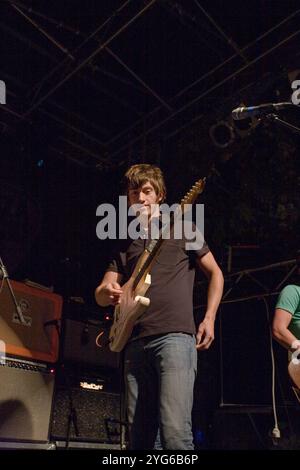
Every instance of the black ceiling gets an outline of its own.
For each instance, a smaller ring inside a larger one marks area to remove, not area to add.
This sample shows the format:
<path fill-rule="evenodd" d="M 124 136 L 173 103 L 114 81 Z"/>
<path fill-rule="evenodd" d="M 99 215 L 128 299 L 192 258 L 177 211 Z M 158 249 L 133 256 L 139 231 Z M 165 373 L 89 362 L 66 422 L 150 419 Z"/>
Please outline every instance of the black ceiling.
<path fill-rule="evenodd" d="M 113 168 L 123 163 L 134 152 L 142 152 L 158 139 L 166 140 L 200 119 L 204 113 L 220 112 L 220 106 L 225 105 L 221 112 L 229 114 L 231 107 L 238 104 L 243 90 L 266 74 L 277 74 L 296 66 L 299 50 L 299 2 L 279 0 L 249 0 L 244 2 L 213 0 L 109 0 L 70 0 L 66 1 L 32 0 L 15 1 L 1 0 L 0 34 L 1 54 L 0 78 L 5 81 L 7 89 L 7 103 L 0 111 L 3 132 L 13 135 L 21 128 L 27 127 L 42 140 L 49 143 L 48 150 L 56 155 L 96 169 Z"/>

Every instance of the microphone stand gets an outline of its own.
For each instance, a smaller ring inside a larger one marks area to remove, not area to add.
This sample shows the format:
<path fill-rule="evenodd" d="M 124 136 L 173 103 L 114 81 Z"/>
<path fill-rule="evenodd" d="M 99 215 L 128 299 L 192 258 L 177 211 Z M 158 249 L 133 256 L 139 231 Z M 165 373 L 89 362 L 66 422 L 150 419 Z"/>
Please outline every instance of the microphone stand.
<path fill-rule="evenodd" d="M 69 449 L 69 446 L 71 434 L 71 425 L 73 424 L 75 432 L 75 436 L 78 437 L 79 435 L 78 424 L 76 408 L 75 407 L 73 401 L 72 391 L 70 383 L 70 379 L 68 376 L 67 378 L 68 385 L 69 411 L 66 438 L 65 449 Z"/>
<path fill-rule="evenodd" d="M 1 256 L 0 257 L 0 277 L 2 274 L 3 279 L 3 283 L 6 281 L 9 290 L 14 303 L 20 324 L 26 325 L 26 321 L 25 320 L 20 306 L 18 303 L 14 293 L 10 282 L 8 273 L 4 264 L 3 263 Z"/>
<path fill-rule="evenodd" d="M 280 118 L 279 118 L 277 114 L 271 113 L 272 114 L 268 114 L 264 117 L 269 120 L 277 123 L 283 127 L 285 127 L 291 130 L 295 131 L 300 134 L 300 128 Z"/>

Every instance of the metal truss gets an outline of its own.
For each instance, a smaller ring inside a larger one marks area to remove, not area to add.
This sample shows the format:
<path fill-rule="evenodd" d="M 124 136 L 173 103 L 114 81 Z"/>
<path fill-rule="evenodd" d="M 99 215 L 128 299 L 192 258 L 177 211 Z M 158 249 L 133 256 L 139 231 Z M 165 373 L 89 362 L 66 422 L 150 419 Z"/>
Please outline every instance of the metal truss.
<path fill-rule="evenodd" d="M 150 112 L 145 114 L 131 125 L 117 134 L 112 138 L 96 142 L 101 148 L 90 148 L 81 141 L 74 144 L 83 148 L 82 155 L 90 155 L 95 167 L 101 168 L 104 160 L 110 165 L 118 165 L 122 163 L 120 156 L 132 151 L 133 145 L 143 145 L 150 135 L 152 140 L 162 135 L 165 140 L 172 137 L 187 127 L 202 119 L 204 115 L 202 108 L 199 114 L 199 107 L 201 100 L 216 92 L 221 87 L 243 73 L 279 48 L 285 45 L 299 35 L 300 29 L 294 31 L 255 57 L 251 56 L 251 48 L 300 14 L 300 10 L 295 11 L 276 25 L 242 48 L 231 39 L 201 5 L 198 0 L 194 0 L 195 4 L 202 13 L 205 19 L 212 28 L 208 33 L 217 35 L 233 49 L 234 54 L 229 57 L 191 83 L 167 101 L 129 67 L 122 58 L 113 51 L 109 46 L 111 42 L 130 26 L 152 6 L 158 0 L 150 0 L 136 13 L 116 31 L 107 38 L 100 41 L 97 34 L 104 30 L 113 18 L 120 14 L 123 9 L 129 4 L 130 0 L 125 1 L 116 12 L 87 37 L 81 32 L 65 24 L 58 25 L 79 38 L 83 38 L 83 42 L 73 50 L 69 50 L 62 44 L 55 40 L 48 32 L 32 19 L 32 15 L 38 16 L 52 23 L 56 21 L 36 11 L 29 9 L 20 2 L 11 0 L 9 1 L 16 12 L 26 18 L 28 22 L 42 34 L 65 55 L 64 59 L 55 66 L 30 92 L 32 100 L 26 111 L 21 114 L 20 118 L 27 119 L 34 111 L 39 110 L 62 126 L 70 126 L 68 116 L 57 116 L 48 109 L 40 108 L 43 103 L 51 104 L 50 97 L 65 83 L 78 73 L 84 79 L 93 82 L 92 78 L 82 73 L 85 67 L 100 69 L 93 61 L 98 55 L 104 51 L 112 57 L 133 79 L 133 83 L 128 81 L 128 85 L 153 96 L 160 104 Z M 92 39 L 97 42 L 96 48 L 83 51 L 80 61 L 77 55 L 78 51 Z M 232 72 L 213 82 L 208 82 L 229 65 L 232 67 Z M 63 73 L 56 82 L 51 79 L 49 88 L 44 91 L 44 85 L 57 72 Z M 118 101 L 119 105 L 126 106 L 134 111 L 130 103 L 120 99 L 116 95 L 112 98 Z M 187 97 L 191 91 L 196 91 L 198 86 L 204 86 L 203 90 L 195 94 L 192 99 Z M 82 138 L 97 141 L 88 132 L 82 132 Z M 166 2 L 165 7 L 174 11 L 174 2 Z M 101 92 L 109 94 L 109 90 L 99 89 L 99 83 L 94 85 Z M 72 126 L 76 133 L 81 134 L 80 126 Z M 242 61 L 242 65 L 234 66 L 234 60 Z M 30 44 L 33 47 L 41 49 L 38 45 Z M 16 118 L 21 113 L 15 113 Z M 141 114 L 136 110 L 137 116 Z"/>
<path fill-rule="evenodd" d="M 258 300 L 270 297 L 279 294 L 285 282 L 290 278 L 297 268 L 296 259 L 294 259 L 266 265 L 262 267 L 247 269 L 224 276 L 225 286 L 224 293 L 222 299 L 221 304 L 227 304 L 247 301 L 250 300 Z M 205 308 L 206 304 L 199 304 L 194 307 L 194 310 Z M 197 287 L 206 284 L 202 281 L 197 283 Z"/>

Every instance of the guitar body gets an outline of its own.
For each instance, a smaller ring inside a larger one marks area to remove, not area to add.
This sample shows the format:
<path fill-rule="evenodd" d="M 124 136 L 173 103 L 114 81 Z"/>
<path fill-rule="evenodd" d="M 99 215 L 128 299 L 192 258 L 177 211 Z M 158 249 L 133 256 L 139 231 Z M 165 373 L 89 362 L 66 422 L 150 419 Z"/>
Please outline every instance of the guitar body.
<path fill-rule="evenodd" d="M 300 402 L 300 362 L 299 360 L 295 358 L 290 361 L 288 367 L 288 372 L 291 379 L 294 385 L 292 388 L 295 394 L 298 401 Z"/>
<path fill-rule="evenodd" d="M 300 364 L 298 360 L 298 362 L 291 360 L 289 363 L 288 368 L 288 372 L 290 377 L 295 385 L 300 389 Z"/>
<path fill-rule="evenodd" d="M 133 289 L 134 277 L 131 277 L 122 287 L 123 292 L 120 303 L 115 307 L 113 324 L 110 330 L 109 339 L 109 344 L 111 351 L 118 352 L 122 351 L 130 337 L 134 326 L 136 322 L 150 304 L 150 300 L 144 296 L 151 284 L 151 278 L 150 274 L 147 274 L 144 280 L 140 282 L 140 283 L 134 291 Z"/>

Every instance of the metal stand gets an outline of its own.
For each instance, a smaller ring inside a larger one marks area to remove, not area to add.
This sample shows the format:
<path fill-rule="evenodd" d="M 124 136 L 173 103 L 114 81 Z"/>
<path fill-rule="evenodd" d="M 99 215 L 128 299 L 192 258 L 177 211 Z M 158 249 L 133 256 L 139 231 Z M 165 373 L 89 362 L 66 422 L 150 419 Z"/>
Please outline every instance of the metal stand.
<path fill-rule="evenodd" d="M 10 282 L 8 273 L 4 264 L 3 263 L 1 256 L 0 257 L 0 274 L 3 278 L 3 282 L 7 281 L 6 282 L 12 298 L 15 306 L 18 317 L 19 322 L 24 325 L 26 325 L 26 320 L 25 320 L 20 306 L 18 303 L 14 293 Z"/>
<path fill-rule="evenodd" d="M 69 407 L 68 424 L 67 428 L 66 439 L 65 448 L 68 449 L 69 447 L 70 439 L 71 427 L 73 423 L 76 437 L 80 436 L 79 435 L 78 424 L 77 417 L 77 413 L 73 403 L 72 391 L 69 379 L 67 375 L 69 402 Z"/>
<path fill-rule="evenodd" d="M 268 114 L 264 117 L 267 117 L 265 118 L 280 125 L 283 127 L 287 128 L 300 134 L 300 128 L 280 118 L 279 118 L 277 114 L 271 113 L 272 114 Z"/>

